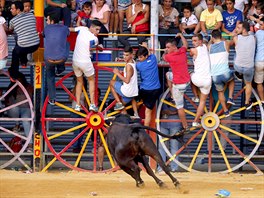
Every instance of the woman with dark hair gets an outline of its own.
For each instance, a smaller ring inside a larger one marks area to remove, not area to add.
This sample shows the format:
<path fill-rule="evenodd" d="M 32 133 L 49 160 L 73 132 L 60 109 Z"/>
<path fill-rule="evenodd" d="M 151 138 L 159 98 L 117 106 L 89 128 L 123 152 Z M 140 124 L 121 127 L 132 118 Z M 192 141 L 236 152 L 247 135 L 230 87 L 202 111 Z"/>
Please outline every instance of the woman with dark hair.
<path fill-rule="evenodd" d="M 12 118 L 30 118 L 31 113 L 30 112 L 30 108 L 27 102 L 12 108 L 7 111 L 8 116 Z M 23 91 L 20 87 L 17 86 L 6 96 L 5 101 L 5 105 L 6 107 L 17 103 L 25 100 L 27 98 L 26 97 Z M 32 99 L 33 93 L 33 86 L 28 83 L 26 79 L 25 75 L 18 71 L 18 75 L 17 79 L 25 88 L 28 92 L 29 95 Z M 30 131 L 31 121 L 24 121 L 22 122 L 25 134 L 27 137 Z M 33 144 L 32 139 L 31 139 L 27 149 L 27 152 L 32 152 L 33 148 Z M 19 122 L 17 122 L 15 128 L 14 126 L 13 130 L 18 131 L 20 130 Z M 8 90 L 16 83 L 12 82 L 8 85 Z"/>
<path fill-rule="evenodd" d="M 99 33 L 108 33 L 109 31 L 109 26 L 110 10 L 109 6 L 106 4 L 106 0 L 94 0 L 93 4 L 92 5 L 92 11 L 90 19 L 93 20 L 97 20 L 101 22 L 102 24 L 101 28 Z M 103 38 L 108 36 L 98 36 L 98 39 L 99 43 L 98 47 L 103 48 Z"/>

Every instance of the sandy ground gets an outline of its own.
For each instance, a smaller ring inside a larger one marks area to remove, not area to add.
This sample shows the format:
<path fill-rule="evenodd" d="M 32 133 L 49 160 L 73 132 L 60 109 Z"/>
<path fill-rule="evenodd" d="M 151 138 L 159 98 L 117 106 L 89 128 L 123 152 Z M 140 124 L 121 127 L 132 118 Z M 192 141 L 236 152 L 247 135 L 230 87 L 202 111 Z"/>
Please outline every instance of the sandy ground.
<path fill-rule="evenodd" d="M 0 170 L 0 198 L 40 198 L 44 197 L 55 198 L 76 198 L 99 197 L 120 197 L 124 198 L 129 197 L 162 197 L 195 198 L 212 198 L 216 197 L 215 194 L 219 189 L 225 189 L 231 192 L 231 198 L 264 198 L 264 176 L 253 174 L 243 174 L 233 173 L 229 174 L 211 173 L 175 173 L 174 175 L 181 182 L 181 186 L 179 190 L 175 188 L 167 176 L 157 176 L 166 183 L 167 188 L 161 189 L 156 185 L 153 179 L 144 172 L 142 172 L 142 178 L 145 182 L 145 188 L 137 188 L 133 179 L 122 171 L 118 171 L 113 173 L 95 173 L 73 172 L 74 171 L 64 172 L 34 173 L 28 174 L 18 171 L 4 170 Z"/>

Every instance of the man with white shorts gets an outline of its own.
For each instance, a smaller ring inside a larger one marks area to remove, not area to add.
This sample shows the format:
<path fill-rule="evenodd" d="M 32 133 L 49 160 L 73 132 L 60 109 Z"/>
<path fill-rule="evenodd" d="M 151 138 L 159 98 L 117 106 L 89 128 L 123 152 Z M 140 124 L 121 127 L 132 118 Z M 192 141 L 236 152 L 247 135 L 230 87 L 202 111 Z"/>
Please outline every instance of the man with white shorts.
<path fill-rule="evenodd" d="M 211 83 L 210 64 L 210 62 L 209 55 L 207 47 L 203 42 L 203 37 L 201 34 L 197 34 L 192 37 L 192 43 L 194 47 L 190 49 L 190 54 L 193 58 L 194 67 L 194 71 L 191 75 L 191 86 L 193 91 L 196 96 L 197 94 L 197 88 L 199 88 L 201 92 L 199 105 L 197 109 L 196 115 L 193 124 L 192 122 L 192 126 L 196 127 L 200 125 L 198 121 L 201 115 L 203 114 L 205 105 L 206 105 L 206 100 L 209 93 L 210 93 L 212 81 Z"/>
<path fill-rule="evenodd" d="M 83 81 L 83 74 L 87 77 L 89 85 L 89 91 L 91 103 L 89 107 L 89 111 L 92 111 L 97 112 L 98 108 L 95 104 L 95 86 L 94 69 L 93 64 L 90 57 L 90 48 L 93 46 L 98 44 L 98 40 L 97 36 L 99 33 L 101 25 L 101 22 L 100 22 L 96 20 L 92 20 L 90 28 L 83 26 L 73 28 L 69 28 L 71 32 L 78 32 L 78 35 L 76 41 L 73 57 L 73 62 L 72 66 L 75 74 L 77 78 L 76 93 L 76 103 L 75 110 L 80 112 L 81 108 L 80 99 L 82 91 Z"/>

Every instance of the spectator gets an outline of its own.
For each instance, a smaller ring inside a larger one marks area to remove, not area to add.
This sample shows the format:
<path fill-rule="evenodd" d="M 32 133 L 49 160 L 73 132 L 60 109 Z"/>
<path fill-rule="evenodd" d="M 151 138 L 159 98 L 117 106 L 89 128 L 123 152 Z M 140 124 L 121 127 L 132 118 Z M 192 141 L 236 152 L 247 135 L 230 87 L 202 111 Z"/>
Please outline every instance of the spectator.
<path fill-rule="evenodd" d="M 256 13 L 251 16 L 249 16 L 249 18 L 251 22 L 250 21 L 251 25 L 252 25 L 250 30 L 253 32 L 256 32 L 259 28 L 260 24 L 259 26 L 260 19 L 264 17 L 264 3 L 261 3 L 261 2 L 257 4 L 256 9 Z M 254 28 L 253 26 L 254 24 Z"/>
<path fill-rule="evenodd" d="M 85 26 L 90 27 L 90 20 L 92 8 L 92 4 L 90 2 L 86 2 L 83 4 L 82 11 L 78 12 L 77 26 Z"/>
<path fill-rule="evenodd" d="M 65 0 L 46 0 L 48 7 L 45 8 L 44 12 L 44 16 L 46 17 L 50 15 L 52 13 L 56 13 L 56 18 L 60 18 L 59 19 L 64 21 L 64 25 L 70 27 L 71 25 L 71 9 L 70 11 L 71 4 L 67 5 Z"/>
<path fill-rule="evenodd" d="M 148 33 L 150 29 L 149 24 L 149 20 L 150 12 L 149 5 L 145 4 L 142 3 L 142 0 L 134 0 L 134 3 L 128 7 L 126 18 L 127 18 L 128 29 L 123 32 L 125 34 L 131 34 L 129 33 L 136 34 L 146 34 Z M 130 46 L 129 41 L 128 43 L 128 38 L 130 38 L 130 36 L 120 36 L 118 39 L 122 45 L 123 44 L 125 46 Z M 146 37 L 144 36 L 138 36 L 137 39 L 138 39 L 138 43 L 141 44 L 144 42 L 145 42 Z"/>
<path fill-rule="evenodd" d="M 90 53 L 90 49 L 93 45 L 97 45 L 98 43 L 97 35 L 99 34 L 100 29 L 102 25 L 100 21 L 94 20 L 91 23 L 91 24 L 90 28 L 82 26 L 74 28 L 70 28 L 71 33 L 72 32 L 78 32 L 78 35 L 76 41 L 73 57 L 73 61 L 72 65 L 76 78 L 77 76 L 76 95 L 76 103 L 75 110 L 80 112 L 81 108 L 80 97 L 81 97 L 83 82 L 83 74 L 88 78 L 89 90 L 90 97 L 91 103 L 89 107 L 89 111 L 92 111 L 97 112 L 98 108 L 95 103 L 95 86 L 94 69 L 92 61 L 91 63 Z"/>
<path fill-rule="evenodd" d="M 186 90 L 190 82 L 190 76 L 188 71 L 187 58 L 187 53 L 188 45 L 187 41 L 181 33 L 178 33 L 175 38 L 180 37 L 183 44 L 183 46 L 182 47 L 178 49 L 176 44 L 176 40 L 174 39 L 169 39 L 166 44 L 166 52 L 163 56 L 164 60 L 169 63 L 170 66 L 172 70 L 172 72 L 167 72 L 166 77 L 168 81 L 168 85 L 170 89 L 177 108 L 179 117 L 182 123 L 183 130 L 179 133 L 183 133 L 187 131 L 188 131 L 188 127 L 184 109 L 184 93 Z"/>
<path fill-rule="evenodd" d="M 13 82 L 17 77 L 19 69 L 19 63 L 20 61 L 22 66 L 28 65 L 27 64 L 27 55 L 34 52 L 38 49 L 40 40 L 36 29 L 36 21 L 35 16 L 31 13 L 24 13 L 23 11 L 24 7 L 22 2 L 18 1 L 16 1 L 12 3 L 11 8 L 11 12 L 14 17 L 10 22 L 9 29 L 11 32 L 15 32 L 17 36 L 17 39 L 16 44 L 12 52 L 12 58 L 11 67 L 7 70 L 9 70 L 10 78 Z"/>
<path fill-rule="evenodd" d="M 131 4 L 131 0 L 114 0 L 114 4 L 115 10 L 118 10 L 118 15 L 119 19 L 118 17 L 119 25 L 119 32 L 122 33 L 123 33 L 124 28 L 123 30 L 124 16 L 125 16 L 128 9 Z M 127 19 L 127 16 L 126 17 Z"/>
<path fill-rule="evenodd" d="M 138 61 L 136 65 L 137 71 L 139 71 L 141 79 L 141 83 L 139 87 L 139 98 L 141 98 L 146 108 L 145 111 L 145 116 L 144 125 L 146 126 L 150 126 L 151 117 L 152 115 L 152 111 L 155 105 L 156 101 L 159 97 L 161 90 L 158 73 L 158 66 L 156 56 L 153 54 L 149 54 L 149 51 L 146 43 L 142 43 L 144 44 L 140 45 L 138 51 L 137 50 Z"/>
<path fill-rule="evenodd" d="M 173 136 L 171 135 L 173 135 L 178 131 L 181 129 L 181 124 L 178 122 L 161 122 L 160 125 L 160 131 L 164 134 Z M 162 107 L 161 114 L 161 118 L 165 120 L 172 120 L 179 119 L 177 114 L 177 110 L 173 107 L 169 106 L 171 105 L 164 104 Z M 169 139 L 171 140 L 167 141 L 167 148 L 169 148 L 171 154 L 174 155 L 177 151 L 179 148 L 179 142 L 175 139 Z M 161 142 L 159 139 L 159 144 L 158 148 L 159 152 L 161 155 L 164 162 L 166 162 L 166 154 L 161 144 Z M 178 170 L 178 166 L 173 160 L 170 164 L 170 168 L 171 172 L 175 172 Z M 165 99 L 166 99 L 166 101 L 173 103 L 170 93 L 169 93 Z M 160 175 L 161 174 L 163 173 L 162 169 L 158 164 L 157 171 Z M 175 158 L 178 159 L 178 156 Z"/>
<path fill-rule="evenodd" d="M 255 54 L 256 42 L 255 37 L 248 32 L 250 27 L 248 21 L 243 21 L 245 22 L 240 22 L 237 26 L 237 30 L 239 35 L 234 37 L 233 40 L 235 44 L 236 55 L 234 63 L 234 69 L 237 71 L 234 73 L 238 76 L 239 74 L 243 74 L 243 78 L 246 85 L 245 92 L 245 104 L 246 110 L 247 110 L 251 109 L 252 105 L 252 101 L 251 103 L 250 99 L 252 91 L 252 85 L 251 83 L 253 79 L 254 71 L 254 58 Z"/>
<path fill-rule="evenodd" d="M 124 49 L 124 53 L 123 57 L 126 64 L 122 73 L 116 68 L 115 67 L 113 71 L 115 75 L 116 74 L 123 83 L 120 82 L 115 80 L 111 80 L 110 83 L 110 87 L 112 94 L 117 102 L 114 108 L 115 111 L 124 109 L 124 105 L 128 103 L 133 100 L 134 97 L 138 95 L 138 88 L 137 75 L 136 64 L 134 60 L 133 59 L 133 50 L 130 46 L 126 46 Z M 133 105 L 134 114 L 137 114 L 137 107 Z"/>
<path fill-rule="evenodd" d="M 102 23 L 99 34 L 100 33 L 106 33 L 106 35 L 109 31 L 109 26 L 110 10 L 109 6 L 106 4 L 106 0 L 94 0 L 94 2 L 92 6 L 91 20 L 97 20 L 101 22 Z M 103 38 L 108 36 L 98 36 L 98 40 L 99 42 L 98 46 L 99 48 L 103 48 Z"/>
<path fill-rule="evenodd" d="M 24 103 L 20 105 L 12 108 L 8 110 L 8 116 L 12 118 L 30 118 L 31 112 L 31 110 L 28 104 L 29 103 Z M 21 88 L 17 86 L 5 97 L 5 105 L 6 107 L 23 101 L 26 100 L 26 96 Z M 28 93 L 30 97 L 31 99 L 33 95 L 33 86 L 28 83 L 25 77 L 25 75 L 18 71 L 17 76 L 17 80 L 24 86 Z M 31 123 L 32 125 L 31 121 L 24 120 L 22 123 L 23 125 L 25 135 L 28 136 L 30 131 Z M 32 152 L 33 150 L 33 142 L 31 137 L 29 144 L 27 148 L 27 152 Z M 8 87 L 8 91 L 14 84 L 12 81 Z"/>
<path fill-rule="evenodd" d="M 213 30 L 212 33 L 212 39 L 209 44 L 208 46 L 210 57 L 211 67 L 211 71 L 212 79 L 217 91 L 218 91 L 218 97 L 221 104 L 223 108 L 225 117 L 229 117 L 230 113 L 227 107 L 224 92 L 224 88 L 226 84 L 228 85 L 229 93 L 229 97 L 227 103 L 230 104 L 235 105 L 233 98 L 234 86 L 235 86 L 234 82 L 233 73 L 230 69 L 229 66 L 228 61 L 230 46 L 232 43 L 229 41 L 223 41 L 222 38 L 221 32 L 218 30 Z"/>
<path fill-rule="evenodd" d="M 208 36 L 206 35 L 211 34 L 212 30 L 220 30 L 222 25 L 223 18 L 221 12 L 218 10 L 214 8 L 215 4 L 215 0 L 207 0 L 206 2 L 208 8 L 201 13 L 200 24 L 199 22 L 200 26 L 198 25 L 195 31 L 195 33 L 197 33 L 199 28 L 200 28 L 203 35 L 204 36 Z"/>
<path fill-rule="evenodd" d="M 161 6 L 160 4 L 158 9 L 159 11 L 159 34 L 177 34 L 179 31 L 179 13 L 176 8 L 172 7 L 172 0 L 163 0 L 163 2 Z M 166 40 L 168 40 L 168 38 L 174 38 L 172 37 L 168 37 L 160 36 L 159 38 L 160 44 L 160 48 L 163 49 L 165 48 L 166 44 Z"/>
<path fill-rule="evenodd" d="M 44 57 L 47 73 L 47 80 L 49 99 L 49 103 L 54 106 L 56 99 L 55 78 L 55 74 L 56 76 L 60 76 L 65 69 L 65 63 L 68 57 L 69 53 L 69 45 L 67 41 L 67 37 L 69 36 L 69 30 L 66 25 L 59 24 L 59 18 L 57 14 L 53 13 L 48 16 L 47 17 L 47 24 L 48 24 L 44 29 L 44 47 L 45 45 L 44 53 Z M 57 68 L 56 73 L 55 72 L 55 67 Z"/>
<path fill-rule="evenodd" d="M 245 18 L 248 12 L 249 6 L 248 4 L 250 2 L 247 0 L 235 0 L 235 6 L 234 4 L 235 9 L 240 10 L 243 14 L 243 15 Z"/>
<path fill-rule="evenodd" d="M 73 147 L 73 153 L 80 153 L 82 146 L 83 135 L 72 145 Z M 83 93 L 82 93 L 80 98 L 80 102 L 82 105 L 82 106 L 86 107 L 87 103 L 85 102 L 85 98 Z M 76 89 L 77 81 L 75 75 L 73 81 L 74 86 L 72 92 L 73 95 L 76 95 Z M 83 126 L 82 128 L 76 129 L 74 132 L 74 137 L 81 133 L 84 128 Z M 69 97 L 69 99 L 72 103 L 72 108 L 74 109 L 76 105 L 76 101 L 71 97 Z M 73 112 L 71 112 L 71 117 L 74 118 L 81 118 L 83 117 Z M 78 122 L 73 122 L 73 127 L 79 126 L 80 125 L 84 123 L 80 121 Z M 84 89 L 87 89 L 87 81 L 83 76 L 83 80 L 84 84 L 83 83 Z M 84 113 L 84 111 L 80 111 L 83 113 Z"/>
<path fill-rule="evenodd" d="M 206 0 L 191 0 L 191 4 L 193 8 L 194 6 L 194 12 L 198 20 L 200 20 L 200 16 L 202 12 L 203 11 L 207 9 L 208 7 L 207 8 Z M 219 10 L 221 12 L 223 11 L 222 6 L 222 1 L 220 0 L 216 0 L 216 6 L 215 8 Z"/>
<path fill-rule="evenodd" d="M 211 83 L 212 85 L 211 78 L 210 63 L 209 54 L 207 48 L 207 47 L 203 42 L 203 36 L 200 34 L 192 36 L 192 43 L 194 47 L 190 49 L 190 54 L 193 58 L 194 67 L 194 71 L 191 75 L 191 81 L 192 89 L 196 96 L 197 96 L 197 88 L 199 88 L 201 93 L 200 95 L 199 102 L 200 100 L 197 110 L 195 118 L 192 124 L 192 126 L 197 127 L 200 125 L 198 121 L 203 113 L 204 112 L 204 108 L 206 104 L 206 100 L 211 89 Z"/>
<path fill-rule="evenodd" d="M 30 13 L 34 13 L 34 11 L 32 9 L 31 1 L 29 0 L 23 0 L 22 3 L 23 1 L 24 11 L 25 13 L 32 12 Z"/>
<path fill-rule="evenodd" d="M 181 32 L 184 34 L 192 34 L 194 31 L 198 23 L 198 20 L 194 14 L 192 14 L 192 8 L 189 6 L 185 6 L 183 10 L 184 17 L 181 19 L 181 23 L 179 27 Z"/>
<path fill-rule="evenodd" d="M 225 5 L 226 3 L 227 9 L 227 10 L 222 12 L 223 17 L 222 32 L 223 30 L 222 36 L 235 36 L 236 34 L 236 26 L 239 22 L 243 21 L 243 17 L 242 12 L 234 8 L 234 6 L 235 0 L 226 0 Z"/>
<path fill-rule="evenodd" d="M 109 34 L 115 34 L 117 33 L 118 25 L 118 11 L 114 6 L 114 0 L 107 0 L 107 2 L 106 2 L 108 5 L 110 9 L 109 28 Z M 111 35 L 110 37 L 115 37 L 115 35 Z"/>
<path fill-rule="evenodd" d="M 264 104 L 264 91 L 263 87 L 264 69 L 264 55 L 263 57 L 264 51 L 264 17 L 260 20 L 259 25 L 260 23 L 259 29 L 255 34 L 257 46 L 256 47 L 255 66 L 255 71 L 254 80 L 256 84 L 257 82 L 257 88 L 258 94 L 262 103 Z"/>
<path fill-rule="evenodd" d="M 5 18 L 1 16 L 2 15 L 2 11 L 0 10 L 0 70 L 4 69 L 6 66 L 8 55 L 8 45 L 6 31 L 7 29 L 6 22 Z"/>

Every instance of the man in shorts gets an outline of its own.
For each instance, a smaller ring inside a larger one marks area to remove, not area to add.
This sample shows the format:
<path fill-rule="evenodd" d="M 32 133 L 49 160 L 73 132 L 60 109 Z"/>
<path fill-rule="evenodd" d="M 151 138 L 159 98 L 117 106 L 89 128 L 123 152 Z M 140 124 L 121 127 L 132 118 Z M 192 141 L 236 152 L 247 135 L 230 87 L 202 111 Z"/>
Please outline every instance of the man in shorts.
<path fill-rule="evenodd" d="M 252 102 L 250 100 L 251 95 L 252 91 L 252 82 L 255 68 L 254 65 L 255 52 L 256 44 L 256 40 L 254 36 L 250 34 L 249 33 L 250 27 L 249 22 L 245 21 L 243 22 L 239 22 L 236 29 L 238 34 L 240 34 L 234 37 L 233 36 L 233 40 L 235 45 L 236 55 L 234 63 L 234 68 L 238 73 L 243 74 L 243 78 L 246 86 L 245 91 L 245 106 L 246 110 L 250 110 L 252 106 Z"/>
<path fill-rule="evenodd" d="M 201 92 L 200 96 L 199 103 L 194 121 L 192 124 L 192 126 L 196 127 L 200 125 L 198 121 L 201 115 L 203 114 L 205 105 L 206 105 L 206 100 L 210 92 L 212 81 L 211 83 L 210 62 L 209 55 L 207 47 L 203 42 L 203 37 L 201 34 L 197 34 L 192 37 L 192 43 L 194 47 L 190 49 L 190 54 L 193 58 L 194 67 L 194 71 L 191 75 L 191 79 L 192 83 L 191 82 L 192 89 L 195 95 L 197 95 L 197 88 L 199 88 Z"/>
<path fill-rule="evenodd" d="M 229 66 L 229 58 L 228 60 L 230 45 L 232 44 L 231 42 L 222 40 L 222 36 L 220 31 L 218 30 L 213 30 L 212 33 L 212 39 L 209 44 L 208 46 L 211 65 L 211 71 L 212 79 L 217 91 L 218 91 L 218 97 L 224 111 L 224 113 L 225 117 L 229 117 L 230 113 L 227 107 L 224 93 L 226 84 L 228 84 L 229 93 L 229 97 L 227 103 L 232 105 L 236 105 L 235 104 L 233 100 L 234 85 L 235 87 L 233 73 L 230 69 Z"/>
<path fill-rule="evenodd" d="M 137 75 L 136 64 L 134 60 L 133 59 L 133 50 L 130 46 L 126 46 L 124 49 L 124 55 L 123 53 L 124 60 L 126 63 L 123 72 L 119 71 L 116 67 L 113 71 L 115 75 L 116 74 L 123 83 L 120 82 L 115 80 L 111 80 L 110 83 L 110 87 L 112 94 L 117 102 L 114 108 L 115 111 L 124 109 L 124 105 L 128 103 L 133 100 L 134 97 L 138 95 L 138 88 Z M 137 114 L 137 110 L 136 106 L 133 106 L 134 114 Z"/>
<path fill-rule="evenodd" d="M 171 68 L 172 72 L 168 72 L 166 73 L 166 77 L 168 81 L 168 84 L 171 90 L 172 95 L 175 102 L 179 117 L 182 123 L 182 127 L 183 127 L 182 133 L 183 133 L 189 130 L 184 109 L 184 94 L 190 82 L 190 76 L 188 71 L 187 58 L 187 51 L 188 45 L 187 41 L 182 34 L 183 33 L 179 33 L 175 36 L 181 38 L 183 45 L 182 47 L 178 49 L 177 46 L 176 39 L 168 39 L 166 43 L 166 51 L 164 55 L 163 54 L 163 59 L 167 62 L 168 62 Z"/>
<path fill-rule="evenodd" d="M 75 74 L 77 78 L 76 93 L 76 103 L 75 110 L 80 112 L 81 108 L 80 99 L 82 91 L 83 81 L 83 74 L 87 77 L 89 86 L 89 91 L 91 103 L 89 107 L 89 111 L 92 111 L 97 112 L 98 108 L 95 104 L 95 84 L 94 69 L 93 64 L 90 57 L 90 48 L 98 44 L 98 40 L 97 36 L 99 33 L 101 25 L 101 22 L 100 22 L 96 20 L 92 20 L 90 28 L 83 26 L 81 26 L 73 28 L 69 28 L 71 32 L 78 32 L 78 35 L 76 41 L 73 57 L 73 61 L 72 66 Z"/>
<path fill-rule="evenodd" d="M 141 82 L 139 92 L 139 97 L 143 100 L 143 104 L 144 104 L 146 108 L 145 112 L 145 116 L 144 125 L 149 127 L 151 119 L 152 111 L 155 105 L 156 101 L 159 97 L 161 92 L 161 87 L 159 79 L 158 68 L 157 60 L 155 55 L 154 54 L 150 54 L 146 43 L 143 42 L 139 47 L 138 51 L 137 52 L 138 60 L 139 60 L 136 65 L 137 71 L 139 71 L 141 78 Z"/>

